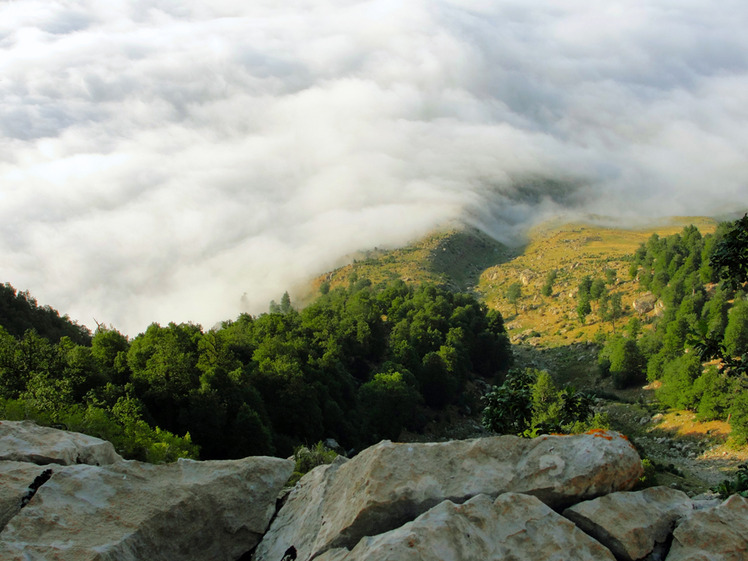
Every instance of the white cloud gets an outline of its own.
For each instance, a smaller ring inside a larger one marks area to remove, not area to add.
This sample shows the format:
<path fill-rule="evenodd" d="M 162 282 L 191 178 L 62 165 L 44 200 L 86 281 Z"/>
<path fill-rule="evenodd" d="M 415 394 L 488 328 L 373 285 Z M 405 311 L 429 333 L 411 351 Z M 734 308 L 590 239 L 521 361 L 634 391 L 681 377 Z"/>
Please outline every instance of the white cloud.
<path fill-rule="evenodd" d="M 94 317 L 135 335 L 153 321 L 198 321 L 207 326 L 238 314 L 243 292 L 253 313 L 309 276 L 338 264 L 341 256 L 361 248 L 400 244 L 445 221 L 464 216 L 507 240 L 536 219 L 565 210 L 634 215 L 719 213 L 748 205 L 747 154 L 748 37 L 744 32 L 748 9 L 735 0 L 714 5 L 703 0 L 635 0 L 599 4 L 570 0 L 471 0 L 238 2 L 90 1 L 68 2 L 20 0 L 0 5 L 0 243 L 6 280 L 91 326 Z"/>

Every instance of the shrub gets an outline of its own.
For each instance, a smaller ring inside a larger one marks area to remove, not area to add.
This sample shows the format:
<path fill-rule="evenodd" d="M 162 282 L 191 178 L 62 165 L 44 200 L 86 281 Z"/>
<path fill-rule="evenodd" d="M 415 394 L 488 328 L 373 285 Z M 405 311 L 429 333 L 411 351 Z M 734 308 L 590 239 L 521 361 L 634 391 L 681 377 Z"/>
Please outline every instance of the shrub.
<path fill-rule="evenodd" d="M 306 446 L 300 446 L 295 449 L 294 454 L 295 466 L 294 471 L 285 486 L 294 486 L 301 477 L 316 467 L 323 465 L 332 463 L 338 455 L 335 451 L 328 448 L 320 441 L 310 448 Z"/>

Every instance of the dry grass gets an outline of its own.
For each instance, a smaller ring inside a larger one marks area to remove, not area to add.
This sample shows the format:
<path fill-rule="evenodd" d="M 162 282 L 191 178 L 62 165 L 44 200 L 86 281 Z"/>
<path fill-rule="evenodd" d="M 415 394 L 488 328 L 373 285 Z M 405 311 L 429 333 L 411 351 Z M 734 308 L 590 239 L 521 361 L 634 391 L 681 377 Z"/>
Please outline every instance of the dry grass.
<path fill-rule="evenodd" d="M 637 230 L 618 229 L 584 224 L 548 225 L 541 226 L 530 232 L 530 242 L 521 254 L 513 259 L 485 270 L 481 276 L 477 290 L 489 306 L 499 309 L 509 321 L 507 325 L 511 336 L 526 334 L 540 334 L 531 343 L 546 346 L 564 346 L 572 343 L 592 340 L 598 331 L 605 333 L 622 328 L 628 320 L 633 302 L 637 295 L 638 284 L 630 279 L 628 257 L 654 233 L 665 236 L 680 232 L 687 224 L 694 224 L 704 233 L 713 232 L 717 222 L 707 218 L 680 219 Z M 608 290 L 621 293 L 623 306 L 629 313 L 614 324 L 600 321 L 596 314 L 596 302 L 584 325 L 579 322 L 576 312 L 576 292 L 578 284 L 584 276 L 603 278 L 606 268 L 615 271 L 616 281 Z M 518 315 L 505 296 L 508 287 L 515 282 L 521 282 L 523 295 L 520 302 Z M 551 297 L 542 297 L 541 290 L 549 273 L 555 269 L 557 276 Z"/>

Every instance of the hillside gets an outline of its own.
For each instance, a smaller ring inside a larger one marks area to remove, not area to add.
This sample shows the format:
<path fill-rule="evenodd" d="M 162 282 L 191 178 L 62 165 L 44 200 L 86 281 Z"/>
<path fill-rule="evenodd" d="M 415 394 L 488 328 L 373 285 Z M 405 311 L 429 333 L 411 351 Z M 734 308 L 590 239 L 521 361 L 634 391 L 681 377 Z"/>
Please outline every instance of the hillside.
<path fill-rule="evenodd" d="M 518 367 L 530 367 L 548 370 L 558 385 L 569 384 L 607 397 L 603 407 L 609 415 L 613 427 L 633 437 L 637 445 L 658 467 L 658 481 L 695 492 L 701 492 L 718 483 L 742 462 L 748 461 L 748 450 L 738 450 L 725 446 L 731 428 L 723 421 L 698 422 L 692 412 L 674 410 L 666 411 L 655 401 L 653 386 L 615 389 L 610 379 L 602 379 L 596 362 L 601 343 L 615 330 L 620 334 L 634 315 L 633 302 L 642 295 L 638 282 L 632 280 L 629 270 L 633 253 L 656 232 L 661 238 L 680 233 L 685 226 L 693 224 L 704 234 L 715 232 L 718 221 L 702 218 L 674 218 L 636 229 L 615 228 L 591 224 L 543 224 L 532 230 L 524 247 L 510 248 L 492 242 L 476 231 L 455 229 L 433 234 L 403 249 L 374 252 L 317 280 L 335 285 L 348 283 L 351 278 L 369 278 L 375 282 L 398 275 L 412 283 L 439 280 L 443 285 L 471 290 L 491 309 L 498 309 L 504 317 Z M 607 291 L 621 295 L 622 316 L 614 321 L 601 321 L 595 301 L 583 325 L 576 311 L 578 286 L 584 277 L 606 279 Z M 471 419 L 427 427 L 427 438 L 469 436 L 477 432 L 478 414 Z M 509 286 L 519 283 L 522 294 L 514 306 L 507 297 Z M 543 286 L 552 270 L 557 274 L 550 295 L 542 296 Z M 642 315 L 643 328 L 648 330 L 650 318 Z M 408 435 L 417 441 L 424 437 Z"/>
<path fill-rule="evenodd" d="M 678 233 L 687 225 L 693 224 L 704 234 L 713 232 L 718 222 L 710 218 L 694 217 L 690 218 L 673 218 L 658 224 L 639 229 L 611 228 L 587 224 L 541 225 L 530 232 L 530 242 L 519 255 L 507 262 L 487 269 L 481 274 L 477 290 L 489 307 L 499 309 L 505 317 L 510 335 L 515 342 L 525 340 L 542 347 L 551 347 L 593 340 L 597 331 L 611 332 L 614 325 L 597 320 L 594 313 L 589 315 L 585 325 L 580 324 L 575 311 L 577 286 L 585 276 L 604 277 L 606 270 L 614 271 L 614 279 L 609 288 L 621 294 L 624 310 L 630 310 L 639 288 L 629 277 L 627 260 L 654 232 L 663 237 Z M 519 305 L 520 313 L 516 315 L 506 296 L 508 286 L 516 282 L 522 283 L 522 297 Z M 553 271 L 558 272 L 551 296 L 542 297 L 541 290 L 548 274 Z M 617 322 L 624 325 L 629 317 L 625 316 Z"/>
<path fill-rule="evenodd" d="M 475 289 L 484 271 L 491 267 L 507 262 L 521 254 L 521 248 L 510 248 L 498 242 L 477 229 L 469 227 L 451 227 L 430 234 L 402 248 L 387 250 L 376 248 L 351 257 L 352 263 L 321 276 L 313 282 L 313 293 L 326 281 L 332 287 L 347 286 L 352 276 L 370 279 L 374 285 L 399 278 L 409 283 L 431 282 L 456 291 L 470 291 Z"/>

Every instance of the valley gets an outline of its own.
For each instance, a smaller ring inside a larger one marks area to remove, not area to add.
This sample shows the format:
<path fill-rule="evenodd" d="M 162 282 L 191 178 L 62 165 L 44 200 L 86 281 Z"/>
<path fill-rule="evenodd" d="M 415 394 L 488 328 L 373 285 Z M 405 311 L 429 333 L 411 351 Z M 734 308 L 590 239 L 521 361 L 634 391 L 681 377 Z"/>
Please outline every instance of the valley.
<path fill-rule="evenodd" d="M 504 316 L 515 359 L 515 368 L 532 368 L 549 371 L 559 387 L 568 384 L 581 391 L 593 391 L 599 396 L 597 408 L 607 414 L 612 428 L 626 433 L 652 465 L 652 475 L 659 484 L 669 485 L 696 494 L 706 492 L 733 474 L 739 465 L 748 461 L 748 448 L 728 444 L 730 426 L 722 420 L 699 422 L 692 411 L 666 409 L 655 400 L 654 384 L 616 390 L 610 378 L 601 378 L 597 358 L 602 342 L 613 333 L 621 333 L 633 316 L 640 319 L 644 330 L 651 327 L 651 318 L 662 310 L 639 314 L 633 305 L 642 292 L 629 271 L 632 254 L 655 233 L 662 237 L 680 233 L 686 225 L 694 224 L 703 235 L 715 232 L 718 221 L 704 217 L 676 217 L 637 229 L 616 228 L 585 223 L 570 224 L 546 223 L 531 229 L 525 246 L 512 248 L 501 245 L 479 231 L 468 228 L 435 233 L 407 247 L 391 251 L 379 250 L 363 255 L 353 263 L 317 279 L 315 286 L 327 281 L 333 286 L 346 284 L 352 276 L 377 281 L 399 277 L 411 283 L 438 282 L 453 288 L 471 291 L 490 308 L 499 310 Z M 622 316 L 610 322 L 597 317 L 595 306 L 582 325 L 575 310 L 579 282 L 585 277 L 608 277 L 610 291 L 621 294 Z M 425 435 L 403 433 L 402 438 L 416 441 L 453 439 L 484 435 L 479 407 L 468 414 L 452 410 L 426 427 Z M 520 284 L 521 295 L 514 304 L 506 297 L 511 284 Z M 555 277 L 550 294 L 543 296 L 543 287 L 552 271 Z"/>

